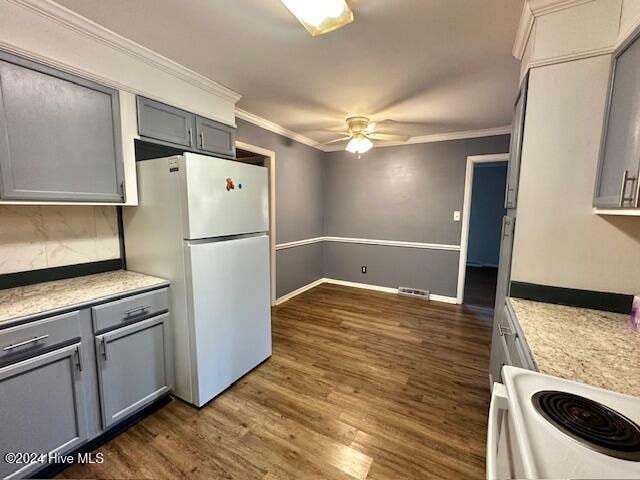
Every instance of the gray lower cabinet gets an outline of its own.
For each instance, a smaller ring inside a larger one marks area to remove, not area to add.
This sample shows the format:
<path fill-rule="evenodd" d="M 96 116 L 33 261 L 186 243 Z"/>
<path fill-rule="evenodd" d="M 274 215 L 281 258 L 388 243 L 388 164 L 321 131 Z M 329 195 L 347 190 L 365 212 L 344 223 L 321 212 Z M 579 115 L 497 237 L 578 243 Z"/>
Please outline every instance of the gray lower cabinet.
<path fill-rule="evenodd" d="M 98 84 L 0 51 L 0 196 L 2 200 L 86 202 L 108 202 L 121 203 L 124 199 L 122 148 L 118 91 Z"/>
<path fill-rule="evenodd" d="M 0 478 L 21 478 L 47 464 L 38 459 L 30 458 L 23 459 L 26 463 L 16 464 L 8 463 L 4 457 L 7 452 L 18 453 L 48 454 L 53 453 L 63 454 L 80 445 L 86 438 L 87 432 L 81 348 L 80 343 L 75 343 L 23 361 L 0 368 L 0 417 L 2 421 L 0 439 L 0 451 L 4 453 L 0 463 Z"/>
<path fill-rule="evenodd" d="M 506 301 L 501 310 L 496 312 L 492 337 L 492 341 L 490 363 L 490 383 L 492 387 L 494 382 L 502 382 L 501 370 L 503 366 L 508 365 L 530 370 L 537 370 L 535 363 L 532 358 L 529 349 L 517 319 L 510 306 Z"/>
<path fill-rule="evenodd" d="M 202 117 L 196 116 L 196 129 L 198 136 L 198 149 L 203 152 L 217 154 L 229 157 L 235 157 L 235 129 L 226 125 Z"/>
<path fill-rule="evenodd" d="M 133 413 L 145 405 L 169 392 L 173 388 L 168 345 L 168 314 L 166 313 L 112 331 L 96 337 L 96 350 L 98 358 L 98 370 L 103 427 L 105 429 Z"/>
<path fill-rule="evenodd" d="M 640 208 L 640 137 L 638 133 L 640 129 L 640 36 L 624 47 L 614 55 L 607 109 L 606 110 L 597 180 L 595 189 L 593 205 L 602 208 Z"/>
<path fill-rule="evenodd" d="M 231 158 L 235 158 L 235 128 L 148 98 L 138 96 L 137 101 L 139 134 L 144 139 L 157 143 L 200 153 L 209 154 Z"/>

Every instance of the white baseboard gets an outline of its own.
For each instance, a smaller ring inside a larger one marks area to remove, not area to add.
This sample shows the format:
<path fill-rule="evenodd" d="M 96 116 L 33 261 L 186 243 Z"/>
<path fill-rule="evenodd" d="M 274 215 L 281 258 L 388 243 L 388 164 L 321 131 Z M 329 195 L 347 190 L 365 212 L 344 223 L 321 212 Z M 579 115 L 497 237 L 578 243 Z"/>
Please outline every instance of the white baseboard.
<path fill-rule="evenodd" d="M 301 287 L 280 297 L 276 301 L 276 305 L 279 305 L 302 293 L 319 285 L 325 282 L 325 278 L 321 278 L 317 280 Z"/>
<path fill-rule="evenodd" d="M 276 305 L 279 305 L 304 292 L 321 284 L 325 283 L 350 287 L 397 294 L 398 290 L 397 288 L 387 287 L 369 284 L 326 278 L 321 278 L 317 280 L 284 295 L 276 300 Z M 458 304 L 456 297 L 446 296 L 434 294 L 430 294 L 430 301 L 452 304 Z"/>

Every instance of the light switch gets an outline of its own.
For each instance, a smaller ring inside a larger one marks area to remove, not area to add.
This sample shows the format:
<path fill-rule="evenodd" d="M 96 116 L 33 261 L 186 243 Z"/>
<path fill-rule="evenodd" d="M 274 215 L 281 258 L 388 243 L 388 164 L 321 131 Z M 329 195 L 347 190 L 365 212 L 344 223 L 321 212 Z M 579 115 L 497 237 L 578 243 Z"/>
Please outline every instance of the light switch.
<path fill-rule="evenodd" d="M 456 221 L 457 222 L 461 220 L 461 212 L 459 211 L 454 211 L 453 217 L 454 221 Z"/>

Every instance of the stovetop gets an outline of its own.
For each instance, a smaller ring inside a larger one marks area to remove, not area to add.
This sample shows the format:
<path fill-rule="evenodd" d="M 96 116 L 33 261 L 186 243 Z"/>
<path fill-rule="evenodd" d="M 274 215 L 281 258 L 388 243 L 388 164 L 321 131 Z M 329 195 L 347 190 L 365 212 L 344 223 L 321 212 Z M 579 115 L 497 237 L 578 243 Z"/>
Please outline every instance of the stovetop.
<path fill-rule="evenodd" d="M 621 394 L 535 372 L 507 366 L 503 370 L 503 378 L 509 401 L 509 419 L 513 424 L 520 452 L 524 460 L 528 478 L 544 478 L 605 479 L 640 478 L 640 398 Z"/>
<path fill-rule="evenodd" d="M 640 428 L 636 423 L 610 408 L 600 403 L 585 397 L 565 392 L 553 390 L 543 390 L 535 393 L 532 398 L 533 406 L 540 414 L 560 431 L 594 451 L 616 458 L 633 461 L 640 461 Z"/>

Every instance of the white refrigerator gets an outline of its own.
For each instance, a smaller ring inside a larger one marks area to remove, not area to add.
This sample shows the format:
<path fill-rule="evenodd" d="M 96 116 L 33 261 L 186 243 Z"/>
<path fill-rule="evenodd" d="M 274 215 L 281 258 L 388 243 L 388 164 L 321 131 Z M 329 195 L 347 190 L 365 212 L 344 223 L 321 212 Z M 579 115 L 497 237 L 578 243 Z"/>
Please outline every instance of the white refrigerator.
<path fill-rule="evenodd" d="M 268 175 L 267 168 L 196 154 L 186 153 L 180 156 L 141 161 L 137 165 L 139 206 L 124 209 L 125 249 L 128 269 L 170 279 L 176 382 L 176 396 L 199 407 L 205 404 L 271 355 L 270 278 Z"/>

